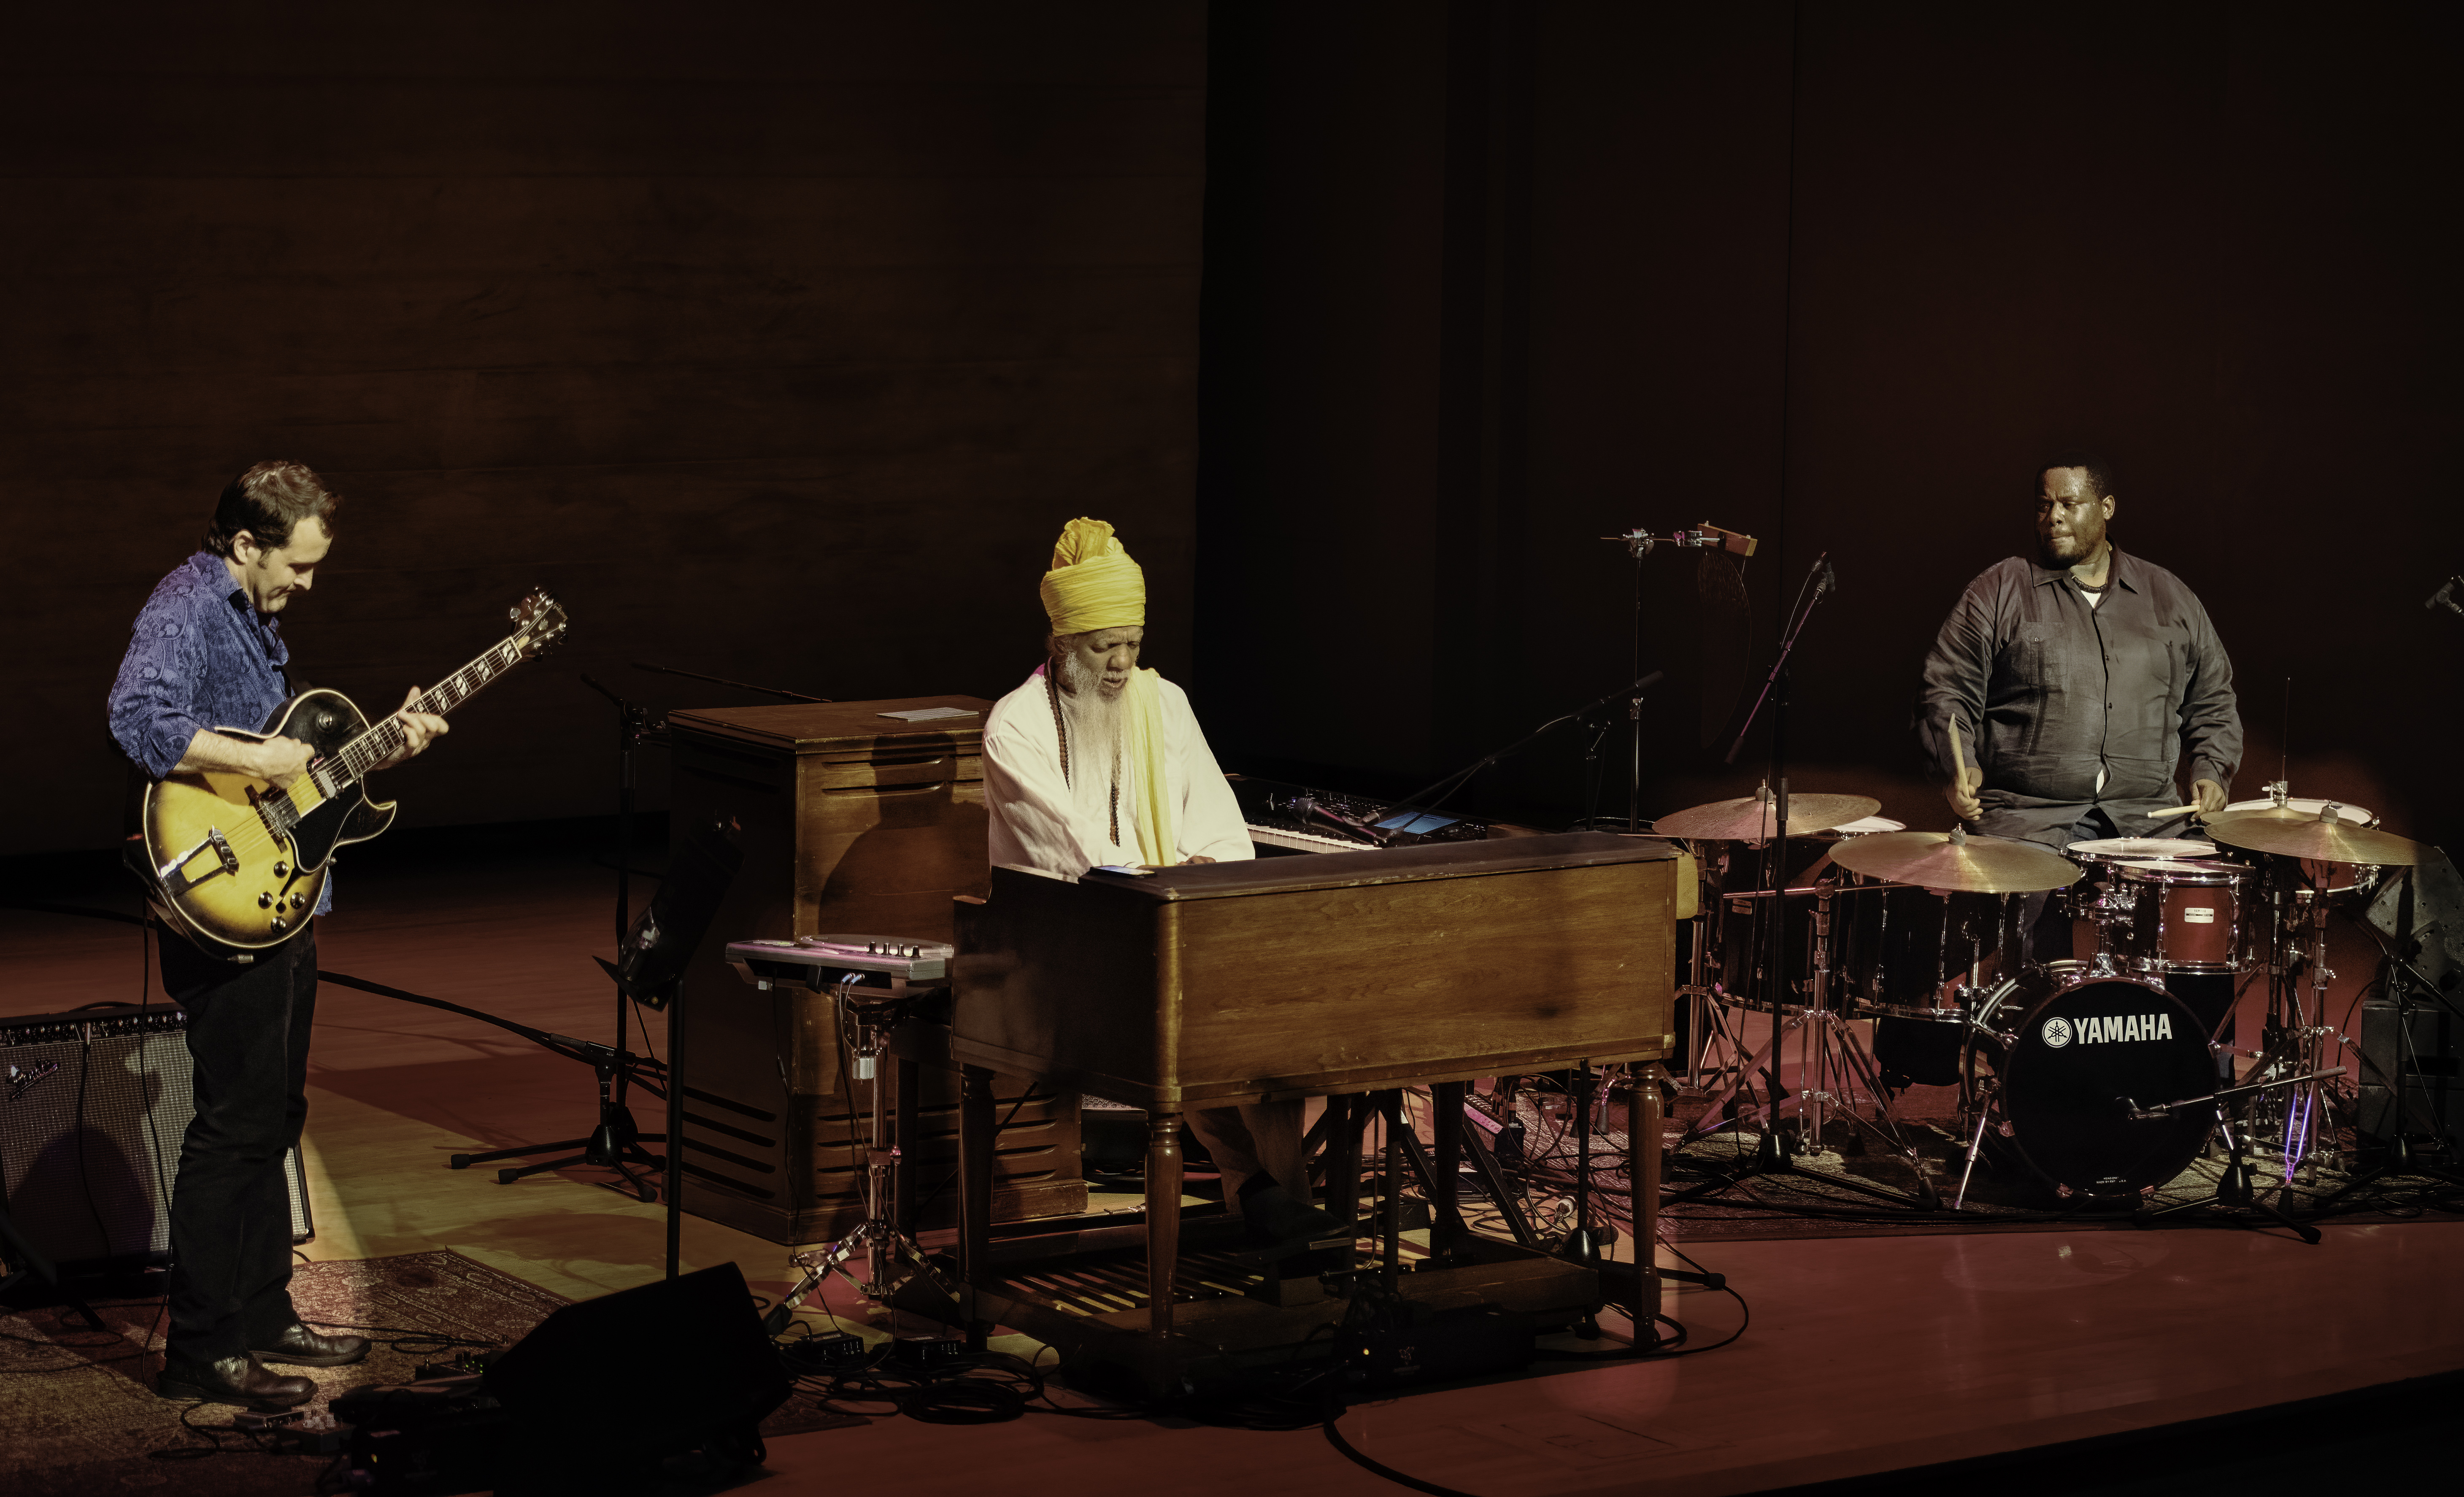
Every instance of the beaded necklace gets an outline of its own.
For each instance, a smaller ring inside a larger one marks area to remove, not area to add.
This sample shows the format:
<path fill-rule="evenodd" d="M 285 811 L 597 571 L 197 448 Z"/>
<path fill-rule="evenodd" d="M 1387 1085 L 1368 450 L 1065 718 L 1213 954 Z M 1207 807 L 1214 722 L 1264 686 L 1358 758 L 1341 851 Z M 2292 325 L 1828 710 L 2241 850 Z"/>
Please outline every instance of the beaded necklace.
<path fill-rule="evenodd" d="M 1066 785 L 1074 788 L 1071 777 L 1069 739 L 1053 669 L 1047 668 L 1046 674 L 1047 694 L 1051 707 L 1060 747 L 1061 764 Z M 1116 737 L 1110 794 L 1110 839 L 1113 846 L 1121 846 L 1119 819 L 1118 815 L 1120 747 Z"/>

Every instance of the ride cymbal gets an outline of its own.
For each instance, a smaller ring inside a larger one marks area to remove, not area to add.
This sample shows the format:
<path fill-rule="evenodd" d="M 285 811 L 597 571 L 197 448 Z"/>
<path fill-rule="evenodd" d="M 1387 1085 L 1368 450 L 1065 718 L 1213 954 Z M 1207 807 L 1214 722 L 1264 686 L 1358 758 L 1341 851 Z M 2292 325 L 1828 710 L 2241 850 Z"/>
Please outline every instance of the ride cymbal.
<path fill-rule="evenodd" d="M 1706 840 L 1771 840 L 1777 823 L 1773 802 L 1762 795 L 1698 805 L 1655 820 L 1655 833 L 1664 836 Z M 1875 813 L 1881 804 L 1876 799 L 1855 795 L 1791 794 L 1789 809 L 1789 835 L 1823 831 Z"/>
<path fill-rule="evenodd" d="M 2418 864 L 2430 849 L 2408 839 L 2341 819 L 2330 809 L 2315 815 L 2280 808 L 2242 812 L 2219 812 L 2203 820 L 2215 841 L 2244 849 L 2317 861 L 2358 865 L 2409 866 Z"/>
<path fill-rule="evenodd" d="M 1944 891 L 1991 893 L 2033 892 L 2065 887 L 2077 881 L 2084 870 L 2058 853 L 2035 843 L 1958 833 L 1905 831 L 1848 839 L 1831 849 L 1833 862 L 1860 873 Z"/>

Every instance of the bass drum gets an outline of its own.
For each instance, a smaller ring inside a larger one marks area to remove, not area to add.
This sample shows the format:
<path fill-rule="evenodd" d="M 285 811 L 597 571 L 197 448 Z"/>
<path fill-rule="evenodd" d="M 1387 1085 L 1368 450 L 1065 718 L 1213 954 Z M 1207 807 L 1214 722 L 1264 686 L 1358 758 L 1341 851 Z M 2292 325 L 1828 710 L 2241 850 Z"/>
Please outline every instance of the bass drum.
<path fill-rule="evenodd" d="M 1995 1150 L 2014 1156 L 2065 1196 L 2117 1197 L 2143 1194 L 2176 1178 L 2203 1150 L 2213 1121 L 2213 1107 L 2189 1107 L 2144 1122 L 2129 1117 L 2131 1103 L 2145 1107 L 2208 1095 L 2217 1086 L 2205 1030 L 2189 1008 L 2155 980 L 2094 973 L 2084 962 L 2063 961 L 2034 968 L 1994 993 L 1977 1017 L 1976 1052 L 1996 1076 L 1987 1137 Z"/>

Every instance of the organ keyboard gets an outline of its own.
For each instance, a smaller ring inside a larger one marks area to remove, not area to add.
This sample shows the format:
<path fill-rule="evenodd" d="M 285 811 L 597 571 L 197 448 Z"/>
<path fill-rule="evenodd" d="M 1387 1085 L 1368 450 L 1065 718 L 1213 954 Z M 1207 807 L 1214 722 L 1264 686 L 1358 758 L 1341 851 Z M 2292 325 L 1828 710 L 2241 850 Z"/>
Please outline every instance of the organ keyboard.
<path fill-rule="evenodd" d="M 1525 828 L 1507 827 L 1441 812 L 1406 813 L 1400 817 L 1388 816 L 1389 806 L 1375 800 L 1277 781 L 1228 775 L 1259 856 L 1357 851 L 1441 843 L 1475 842 L 1494 837 L 1530 834 Z M 1344 820 L 1379 827 L 1390 835 L 1382 845 L 1341 826 Z"/>

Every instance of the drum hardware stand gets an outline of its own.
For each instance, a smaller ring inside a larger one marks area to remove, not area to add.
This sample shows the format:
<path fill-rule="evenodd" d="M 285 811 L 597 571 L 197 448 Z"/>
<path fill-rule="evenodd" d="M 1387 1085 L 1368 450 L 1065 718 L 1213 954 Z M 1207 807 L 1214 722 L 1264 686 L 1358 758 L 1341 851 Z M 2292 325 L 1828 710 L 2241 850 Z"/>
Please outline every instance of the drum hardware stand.
<path fill-rule="evenodd" d="M 1710 1083 L 1743 1075 L 1742 1062 L 1748 1051 L 1741 1035 L 1729 1033 L 1726 1008 L 1708 979 L 1710 938 L 1717 906 L 1710 902 L 1714 892 L 1705 892 L 1702 912 L 1691 923 L 1692 981 L 1676 990 L 1679 1000 L 1688 1005 L 1688 1057 L 1678 1095 L 1688 1098 L 1704 1097 Z M 1721 1059 L 1713 1063 L 1713 1046 L 1718 1046 Z"/>
<path fill-rule="evenodd" d="M 923 1249 L 892 1218 L 901 1153 L 891 1140 L 881 1067 L 893 1030 L 905 1020 L 918 994 L 912 989 L 890 1001 L 859 1001 L 854 995 L 854 973 L 835 985 L 834 996 L 843 1023 L 852 1026 L 850 1076 L 868 1089 L 869 1128 L 863 1218 L 836 1243 L 791 1257 L 790 1262 L 806 1272 L 765 1316 L 762 1329 L 771 1337 L 783 1332 L 800 1305 L 835 1270 L 867 1298 L 883 1305 L 911 1278 L 921 1277 L 955 1306 L 960 1298 L 929 1261 Z M 860 1253 L 866 1260 L 865 1278 L 857 1278 L 845 1265 Z M 904 1262 L 912 1271 L 893 1279 L 891 1273 Z"/>

